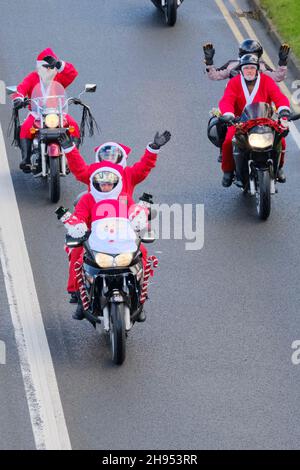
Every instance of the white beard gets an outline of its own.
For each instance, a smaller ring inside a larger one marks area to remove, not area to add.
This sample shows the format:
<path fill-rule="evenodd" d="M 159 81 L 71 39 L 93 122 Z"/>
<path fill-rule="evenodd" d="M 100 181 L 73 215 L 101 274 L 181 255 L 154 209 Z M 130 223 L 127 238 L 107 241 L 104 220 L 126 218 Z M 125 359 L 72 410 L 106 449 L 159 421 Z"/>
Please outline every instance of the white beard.
<path fill-rule="evenodd" d="M 55 69 L 46 69 L 46 68 L 42 66 L 37 69 L 40 78 L 43 82 L 44 83 L 49 83 L 53 80 L 57 73 L 57 70 Z"/>

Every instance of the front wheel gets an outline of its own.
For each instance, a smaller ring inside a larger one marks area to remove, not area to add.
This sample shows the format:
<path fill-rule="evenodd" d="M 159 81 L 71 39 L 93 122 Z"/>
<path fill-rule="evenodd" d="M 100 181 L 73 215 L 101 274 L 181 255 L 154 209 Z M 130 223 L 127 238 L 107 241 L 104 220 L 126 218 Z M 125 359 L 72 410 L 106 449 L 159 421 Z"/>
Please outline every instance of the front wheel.
<path fill-rule="evenodd" d="M 177 0 L 167 0 L 167 2 L 165 8 L 165 16 L 166 24 L 169 26 L 174 26 L 176 22 L 177 16 Z"/>
<path fill-rule="evenodd" d="M 112 360 L 116 365 L 120 365 L 124 362 L 126 353 L 126 345 L 125 322 L 125 311 L 124 304 L 112 302 L 110 308 L 110 317 L 111 323 L 110 328 Z"/>
<path fill-rule="evenodd" d="M 256 196 L 256 206 L 258 215 L 260 219 L 265 220 L 269 217 L 271 209 L 271 182 L 270 175 L 269 171 L 263 171 L 259 170 L 258 173 L 258 186 Z"/>
<path fill-rule="evenodd" d="M 60 197 L 60 162 L 59 157 L 55 158 L 49 157 L 49 194 L 50 200 L 52 203 L 56 203 L 59 201 Z"/>

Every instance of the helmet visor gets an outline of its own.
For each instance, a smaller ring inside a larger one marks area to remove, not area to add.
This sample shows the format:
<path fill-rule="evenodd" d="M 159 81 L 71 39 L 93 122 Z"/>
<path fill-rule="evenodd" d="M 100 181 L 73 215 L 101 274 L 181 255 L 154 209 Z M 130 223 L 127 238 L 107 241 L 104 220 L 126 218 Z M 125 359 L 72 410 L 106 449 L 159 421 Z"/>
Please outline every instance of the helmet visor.
<path fill-rule="evenodd" d="M 122 150 L 118 147 L 114 145 L 105 145 L 99 149 L 98 155 L 99 161 L 109 161 L 113 163 L 118 164 L 122 160 L 123 154 Z"/>

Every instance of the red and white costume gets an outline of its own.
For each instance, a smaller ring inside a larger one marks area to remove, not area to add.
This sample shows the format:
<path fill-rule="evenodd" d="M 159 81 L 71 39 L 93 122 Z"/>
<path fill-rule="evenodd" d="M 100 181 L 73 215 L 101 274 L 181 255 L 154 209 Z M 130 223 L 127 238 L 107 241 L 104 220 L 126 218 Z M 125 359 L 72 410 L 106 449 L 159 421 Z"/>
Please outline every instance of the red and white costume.
<path fill-rule="evenodd" d="M 239 75 L 231 79 L 228 83 L 223 96 L 219 104 L 219 108 L 222 114 L 231 114 L 235 116 L 241 116 L 242 113 L 245 106 L 253 103 L 264 102 L 270 104 L 274 103 L 279 112 L 283 109 L 289 109 L 289 100 L 281 91 L 273 79 L 262 73 L 259 73 L 252 93 L 250 95 L 247 87 L 247 83 L 242 74 Z M 232 152 L 232 139 L 235 133 L 235 127 L 233 126 L 228 128 L 225 140 L 222 147 L 222 170 L 225 172 L 233 172 L 235 167 Z M 282 139 L 283 155 L 286 146 L 284 138 Z M 281 165 L 283 165 L 283 158 L 281 158 Z"/>
<path fill-rule="evenodd" d="M 102 206 L 112 200 L 118 203 L 118 213 L 113 216 L 118 216 L 121 214 L 124 218 L 132 219 L 131 213 L 134 212 L 134 208 L 135 204 L 131 196 L 125 191 L 123 186 L 124 176 L 124 171 L 122 167 L 109 162 L 101 162 L 93 165 L 94 169 L 90 176 L 91 189 L 87 194 L 83 195 L 77 204 L 73 215 L 76 221 L 80 223 L 85 223 L 90 230 L 92 224 L 99 216 L 99 204 L 102 203 Z M 95 190 L 92 184 L 93 177 L 100 169 L 103 171 L 111 171 L 119 176 L 119 181 L 116 187 L 108 193 L 101 193 Z M 79 290 L 75 271 L 75 264 L 78 260 L 82 261 L 84 252 L 82 247 L 78 247 L 67 251 L 69 259 L 69 278 L 67 288 L 69 293 L 74 292 Z M 141 243 L 140 247 L 142 255 L 144 267 L 146 265 L 147 255 L 147 250 Z M 112 217 L 108 209 L 107 217 Z M 113 211 L 114 207 L 111 208 Z"/>
<path fill-rule="evenodd" d="M 12 99 L 20 98 L 23 99 L 26 97 L 31 98 L 32 92 L 36 85 L 42 82 L 40 75 L 37 71 L 30 72 L 17 87 L 17 92 L 12 95 Z M 74 66 L 71 63 L 63 62 L 60 68 L 57 72 L 53 80 L 59 82 L 66 89 L 74 80 L 77 77 L 78 73 Z M 30 113 L 21 126 L 20 137 L 22 139 L 24 138 L 31 139 L 33 134 L 30 133 L 30 129 L 33 125 L 34 121 L 34 116 Z M 54 52 L 50 48 L 46 48 L 37 56 L 37 66 L 43 63 L 43 59 L 48 56 L 51 56 L 58 59 Z M 73 136 L 79 138 L 80 134 L 78 125 L 74 119 L 70 115 L 66 114 L 65 117 L 69 126 L 73 126 L 74 128 Z M 40 89 L 43 89 L 42 85 Z"/>

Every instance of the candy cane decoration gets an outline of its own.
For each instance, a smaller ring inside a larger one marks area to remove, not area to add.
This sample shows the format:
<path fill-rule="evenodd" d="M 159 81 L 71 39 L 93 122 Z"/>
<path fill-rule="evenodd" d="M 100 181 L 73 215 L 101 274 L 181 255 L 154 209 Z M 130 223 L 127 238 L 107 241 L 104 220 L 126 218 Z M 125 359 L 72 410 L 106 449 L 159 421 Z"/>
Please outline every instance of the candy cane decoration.
<path fill-rule="evenodd" d="M 74 269 L 75 269 L 76 277 L 79 289 L 80 296 L 84 310 L 88 310 L 88 309 L 90 305 L 89 301 L 88 296 L 84 282 L 83 273 L 83 266 L 81 262 L 80 261 L 76 261 Z"/>
<path fill-rule="evenodd" d="M 146 300 L 148 297 L 147 293 L 148 291 L 148 287 L 150 274 L 153 275 L 153 271 L 152 270 L 158 267 L 158 261 L 157 257 L 153 256 L 151 256 L 147 258 L 147 263 L 144 272 L 144 278 L 141 291 L 140 299 L 140 303 L 143 304 Z"/>

